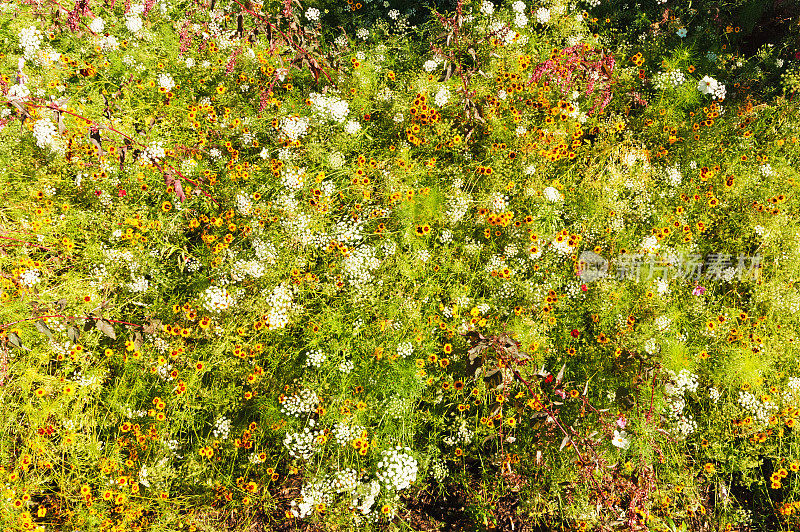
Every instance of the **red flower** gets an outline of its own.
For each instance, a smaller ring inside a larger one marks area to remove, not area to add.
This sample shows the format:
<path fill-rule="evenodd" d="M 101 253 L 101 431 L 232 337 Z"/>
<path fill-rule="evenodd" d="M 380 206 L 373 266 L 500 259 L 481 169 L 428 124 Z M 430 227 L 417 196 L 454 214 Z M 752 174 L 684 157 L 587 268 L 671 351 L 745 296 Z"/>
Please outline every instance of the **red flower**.
<path fill-rule="evenodd" d="M 547 383 L 551 383 L 554 379 L 555 378 L 551 375 L 549 375 L 545 378 L 545 382 Z"/>
<path fill-rule="evenodd" d="M 127 192 L 123 189 L 119 189 L 118 193 L 118 197 L 123 197 L 127 195 Z"/>
<path fill-rule="evenodd" d="M 581 286 L 581 290 L 585 292 L 588 291 L 588 288 L 586 284 L 582 284 Z"/>
<path fill-rule="evenodd" d="M 571 336 L 574 338 L 576 338 L 578 337 L 580 333 L 577 329 L 573 329 L 571 332 Z"/>
<path fill-rule="evenodd" d="M 99 197 L 100 196 L 102 195 L 102 190 L 95 190 L 94 192 L 95 196 Z"/>

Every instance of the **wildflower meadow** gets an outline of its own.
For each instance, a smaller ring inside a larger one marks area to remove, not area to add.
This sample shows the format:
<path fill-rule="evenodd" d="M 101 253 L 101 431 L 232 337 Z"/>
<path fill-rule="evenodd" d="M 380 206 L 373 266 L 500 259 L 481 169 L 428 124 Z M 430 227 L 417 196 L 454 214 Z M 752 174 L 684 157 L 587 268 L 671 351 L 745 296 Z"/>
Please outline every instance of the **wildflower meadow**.
<path fill-rule="evenodd" d="M 373 0 L 0 0 L 0 531 L 287 531 L 291 530 L 658 531 L 786 531 L 800 528 L 800 6 L 789 0 L 443 0 L 424 2 Z"/>

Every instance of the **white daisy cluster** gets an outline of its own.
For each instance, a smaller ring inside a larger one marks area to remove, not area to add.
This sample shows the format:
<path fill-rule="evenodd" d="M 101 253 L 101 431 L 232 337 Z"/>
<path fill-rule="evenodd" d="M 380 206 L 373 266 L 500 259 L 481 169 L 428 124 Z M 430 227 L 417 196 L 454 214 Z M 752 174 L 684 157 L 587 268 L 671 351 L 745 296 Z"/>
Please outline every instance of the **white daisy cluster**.
<path fill-rule="evenodd" d="M 284 117 L 281 122 L 281 132 L 284 137 L 294 142 L 307 133 L 309 124 L 309 119 L 304 117 L 294 116 Z"/>
<path fill-rule="evenodd" d="M 214 424 L 214 428 L 212 431 L 212 436 L 215 438 L 220 438 L 226 440 L 229 438 L 231 426 L 231 420 L 224 416 L 219 416 L 216 420 Z"/>
<path fill-rule="evenodd" d="M 682 369 L 677 375 L 669 369 L 667 373 L 675 383 L 668 382 L 665 387 L 668 395 L 682 395 L 687 392 L 696 393 L 699 385 L 698 376 L 687 369 Z"/>
<path fill-rule="evenodd" d="M 361 130 L 361 125 L 358 121 L 350 120 L 344 125 L 345 132 L 351 135 L 355 135 L 359 131 Z"/>
<path fill-rule="evenodd" d="M 171 91 L 175 86 L 175 82 L 172 76 L 168 73 L 160 73 L 158 79 L 159 86 L 167 91 Z"/>
<path fill-rule="evenodd" d="M 667 417 L 671 419 L 674 425 L 677 437 L 684 438 L 693 433 L 696 429 L 696 423 L 690 413 L 684 411 L 686 406 L 686 402 L 683 396 L 686 392 L 696 393 L 699 385 L 698 376 L 687 369 L 683 369 L 677 375 L 669 369 L 667 372 L 673 382 L 668 382 L 665 386 L 666 397 L 669 407 Z"/>
<path fill-rule="evenodd" d="M 550 21 L 551 15 L 550 10 L 544 7 L 540 7 L 535 13 L 536 20 L 541 24 L 545 24 Z"/>
<path fill-rule="evenodd" d="M 192 257 L 188 257 L 186 261 L 186 267 L 187 271 L 192 272 L 192 273 L 198 271 L 202 265 L 200 261 Z"/>
<path fill-rule="evenodd" d="M 20 281 L 22 285 L 28 288 L 32 288 L 36 284 L 40 282 L 41 272 L 37 269 L 28 269 L 20 274 Z"/>
<path fill-rule="evenodd" d="M 143 22 L 139 14 L 135 12 L 132 5 L 131 10 L 126 14 L 125 19 L 125 25 L 129 32 L 136 34 L 142 30 L 143 26 Z"/>
<path fill-rule="evenodd" d="M 21 29 L 18 35 L 20 46 L 23 50 L 23 55 L 26 60 L 34 60 L 43 40 L 42 32 L 34 26 Z"/>
<path fill-rule="evenodd" d="M 234 282 L 238 282 L 248 277 L 259 278 L 266 274 L 266 267 L 258 261 L 254 260 L 238 260 L 233 266 L 230 273 L 231 277 Z"/>
<path fill-rule="evenodd" d="M 496 213 L 500 213 L 504 212 L 508 204 L 509 200 L 508 196 L 503 194 L 499 192 L 495 192 L 489 196 L 489 207 L 492 211 Z"/>
<path fill-rule="evenodd" d="M 444 443 L 451 446 L 459 444 L 468 444 L 472 441 L 473 435 L 473 431 L 469 429 L 467 421 L 460 417 L 459 419 L 453 420 L 453 424 L 450 428 L 451 434 L 443 438 Z"/>
<path fill-rule="evenodd" d="M 667 316 L 663 315 L 658 317 L 655 321 L 655 325 L 658 330 L 662 332 L 668 330 L 672 320 Z"/>
<path fill-rule="evenodd" d="M 450 97 L 450 91 L 446 86 L 442 86 L 437 92 L 434 98 L 434 101 L 437 106 L 442 107 L 446 105 L 449 101 Z"/>
<path fill-rule="evenodd" d="M 268 264 L 275 264 L 277 257 L 277 251 L 274 245 L 269 242 L 265 242 L 259 238 L 253 239 L 253 246 L 258 260 L 266 262 Z"/>
<path fill-rule="evenodd" d="M 800 377 L 796 377 L 792 376 L 794 377 L 789 377 L 788 384 L 787 384 L 791 391 L 795 394 L 800 393 Z"/>
<path fill-rule="evenodd" d="M 309 7 L 305 13 L 306 18 L 313 22 L 318 22 L 320 18 L 320 10 L 318 9 L 313 7 Z"/>
<path fill-rule="evenodd" d="M 483 0 L 480 7 L 480 12 L 488 16 L 492 15 L 494 12 L 494 4 L 489 0 Z"/>
<path fill-rule="evenodd" d="M 275 287 L 267 300 L 270 309 L 267 315 L 267 329 L 284 328 L 289 322 L 289 314 L 293 307 L 293 299 L 294 291 L 290 284 L 286 280 Z"/>
<path fill-rule="evenodd" d="M 332 429 L 332 433 L 337 443 L 341 446 L 346 446 L 359 437 L 364 429 L 363 427 L 356 425 L 348 425 L 343 422 L 337 422 Z"/>
<path fill-rule="evenodd" d="M 660 72 L 654 76 L 653 81 L 654 88 L 658 90 L 663 90 L 671 86 L 676 88 L 681 86 L 686 80 L 685 74 L 678 70 L 671 71 L 664 71 Z"/>
<path fill-rule="evenodd" d="M 48 118 L 42 117 L 35 122 L 33 128 L 33 134 L 39 148 L 45 148 L 49 146 L 53 146 L 57 138 L 57 130 L 55 124 Z"/>
<path fill-rule="evenodd" d="M 311 93 L 308 97 L 314 110 L 324 119 L 331 120 L 341 124 L 349 113 L 349 104 L 347 101 L 332 95 L 324 95 L 316 93 Z"/>
<path fill-rule="evenodd" d="M 305 169 L 295 166 L 286 165 L 282 168 L 281 175 L 281 183 L 284 187 L 294 191 L 300 190 L 304 184 L 305 178 Z"/>
<path fill-rule="evenodd" d="M 315 411 L 320 401 L 316 393 L 309 389 L 303 389 L 294 395 L 285 399 L 280 409 L 285 415 L 297 417 Z"/>
<path fill-rule="evenodd" d="M 769 423 L 769 419 L 778 408 L 776 404 L 759 400 L 756 396 L 749 392 L 744 391 L 740 391 L 739 394 L 738 402 L 742 409 L 752 416 L 755 422 L 760 425 L 764 426 Z"/>
<path fill-rule="evenodd" d="M 378 480 L 374 480 L 360 483 L 353 493 L 351 508 L 358 510 L 361 514 L 366 515 L 370 513 L 377 498 L 380 493 L 381 485 Z"/>
<path fill-rule="evenodd" d="M 162 364 L 157 367 L 156 372 L 159 377 L 163 380 L 168 382 L 174 380 L 174 377 L 170 374 L 173 366 L 170 364 Z"/>
<path fill-rule="evenodd" d="M 430 469 L 432 477 L 438 482 L 443 481 L 447 476 L 449 472 L 445 461 L 440 458 L 436 458 L 431 462 Z"/>
<path fill-rule="evenodd" d="M 432 60 L 427 60 L 423 65 L 423 70 L 425 70 L 425 72 L 430 73 L 437 68 L 438 64 L 436 61 Z"/>
<path fill-rule="evenodd" d="M 99 33 L 103 32 L 105 28 L 105 24 L 104 20 L 100 17 L 95 17 L 89 25 L 89 29 L 95 33 Z"/>
<path fill-rule="evenodd" d="M 374 247 L 364 245 L 358 247 L 354 250 L 346 257 L 342 260 L 343 272 L 351 284 L 355 286 L 363 286 L 369 283 L 373 280 L 372 272 L 380 266 L 380 261 L 377 257 Z"/>
<path fill-rule="evenodd" d="M 333 151 L 328 154 L 328 162 L 332 169 L 339 169 L 346 163 L 344 155 L 341 152 Z"/>
<path fill-rule="evenodd" d="M 649 355 L 654 355 L 660 351 L 660 346 L 654 338 L 650 338 L 645 341 L 643 348 Z"/>
<path fill-rule="evenodd" d="M 140 160 L 144 166 L 161 160 L 165 156 L 166 152 L 163 146 L 163 141 L 153 141 L 140 155 Z"/>
<path fill-rule="evenodd" d="M 563 199 L 563 197 L 558 189 L 551 186 L 547 186 L 543 191 L 544 196 L 549 202 L 554 203 L 559 201 Z"/>
<path fill-rule="evenodd" d="M 359 39 L 363 40 L 366 40 L 369 36 L 369 32 L 370 31 L 365 28 L 360 28 L 356 31 L 356 35 Z"/>
<path fill-rule="evenodd" d="M 327 360 L 327 356 L 322 350 L 316 349 L 311 349 L 306 354 L 306 366 L 319 368 Z"/>
<path fill-rule="evenodd" d="M 418 468 L 417 460 L 410 453 L 410 448 L 398 446 L 397 447 L 381 452 L 381 459 L 377 465 L 376 478 L 390 491 L 400 491 L 407 488 L 416 480 Z"/>
<path fill-rule="evenodd" d="M 309 426 L 305 427 L 302 431 L 297 432 L 287 433 L 283 441 L 284 445 L 288 450 L 291 457 L 306 460 L 310 459 L 315 453 L 318 447 L 316 443 L 317 438 L 324 433 L 322 430 L 314 429 L 315 423 L 314 419 L 309 419 Z"/>
<path fill-rule="evenodd" d="M 350 360 L 345 359 L 347 360 L 343 360 L 339 365 L 338 368 L 341 373 L 348 374 L 354 369 L 354 363 Z"/>
<path fill-rule="evenodd" d="M 338 493 L 352 492 L 358 485 L 360 476 L 356 469 L 348 468 L 343 470 L 339 471 L 332 475 L 331 480 L 332 487 L 335 492 Z"/>
<path fill-rule="evenodd" d="M 222 287 L 211 285 L 201 295 L 201 303 L 207 311 L 217 313 L 225 311 L 235 304 L 235 298 L 229 293 L 227 289 Z"/>
<path fill-rule="evenodd" d="M 455 225 L 462 219 L 469 209 L 471 202 L 471 197 L 467 194 L 457 189 L 448 199 L 448 203 L 445 214 L 445 219 L 448 220 L 451 226 Z"/>
<path fill-rule="evenodd" d="M 668 184 L 673 187 L 676 187 L 680 185 L 682 181 L 682 175 L 677 165 L 665 169 L 665 178 Z"/>
<path fill-rule="evenodd" d="M 715 403 L 718 401 L 721 395 L 719 390 L 715 387 L 710 387 L 708 390 L 709 396 L 711 400 Z"/>
<path fill-rule="evenodd" d="M 760 173 L 764 177 L 770 177 L 774 175 L 774 171 L 769 163 L 763 163 L 759 168 Z"/>
<path fill-rule="evenodd" d="M 240 192 L 236 195 L 235 199 L 237 210 L 242 216 L 247 216 L 251 214 L 252 210 L 252 201 L 244 192 Z"/>
<path fill-rule="evenodd" d="M 297 518 L 303 518 L 309 515 L 315 507 L 321 504 L 330 504 L 333 498 L 333 494 L 330 483 L 327 479 L 320 479 L 306 484 L 302 487 L 299 499 L 292 501 L 290 511 L 293 516 Z"/>
<path fill-rule="evenodd" d="M 409 342 L 400 342 L 397 347 L 397 353 L 400 357 L 405 358 L 409 357 L 413 352 L 413 345 Z"/>

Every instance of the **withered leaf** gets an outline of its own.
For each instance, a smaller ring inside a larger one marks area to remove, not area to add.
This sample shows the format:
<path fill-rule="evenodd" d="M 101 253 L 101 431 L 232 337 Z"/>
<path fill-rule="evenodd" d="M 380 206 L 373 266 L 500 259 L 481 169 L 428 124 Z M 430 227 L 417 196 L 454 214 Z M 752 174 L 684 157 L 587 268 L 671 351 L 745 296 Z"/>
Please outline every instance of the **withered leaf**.
<path fill-rule="evenodd" d="M 96 328 L 104 334 L 112 339 L 116 339 L 116 334 L 113 325 L 109 321 L 102 319 L 96 319 L 95 324 Z"/>
<path fill-rule="evenodd" d="M 79 330 L 75 325 L 71 326 L 67 329 L 67 335 L 70 340 L 74 343 L 78 343 L 79 338 L 80 336 L 80 332 Z"/>
<path fill-rule="evenodd" d="M 30 351 L 30 349 L 24 346 L 21 341 L 20 337 L 14 332 L 9 332 L 7 336 L 8 340 L 15 346 L 20 349 Z"/>
<path fill-rule="evenodd" d="M 45 322 L 41 320 L 36 320 L 35 325 L 38 331 L 44 334 L 51 340 L 53 339 L 53 335 L 51 330 L 49 328 L 45 323 Z"/>

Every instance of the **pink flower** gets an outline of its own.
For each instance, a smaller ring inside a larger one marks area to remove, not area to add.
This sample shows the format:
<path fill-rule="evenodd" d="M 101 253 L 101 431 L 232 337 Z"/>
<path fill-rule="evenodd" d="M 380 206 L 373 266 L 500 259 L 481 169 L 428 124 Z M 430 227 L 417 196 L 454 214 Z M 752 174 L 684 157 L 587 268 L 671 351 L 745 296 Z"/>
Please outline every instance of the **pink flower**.
<path fill-rule="evenodd" d="M 621 415 L 618 419 L 617 418 L 616 424 L 620 429 L 624 429 L 627 425 L 627 421 L 625 417 Z"/>
<path fill-rule="evenodd" d="M 693 296 L 703 295 L 706 290 L 706 288 L 699 285 L 696 285 L 692 293 Z"/>

